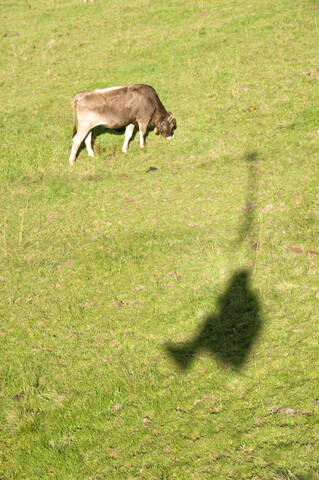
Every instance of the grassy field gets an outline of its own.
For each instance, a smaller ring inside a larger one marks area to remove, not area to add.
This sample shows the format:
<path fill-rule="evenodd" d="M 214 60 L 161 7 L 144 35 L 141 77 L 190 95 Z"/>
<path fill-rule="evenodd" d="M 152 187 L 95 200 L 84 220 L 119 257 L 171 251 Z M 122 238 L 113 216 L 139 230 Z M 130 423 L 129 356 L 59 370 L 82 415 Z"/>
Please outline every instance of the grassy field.
<path fill-rule="evenodd" d="M 71 479 L 104 480 L 114 479 L 319 480 L 318 316 L 319 312 L 319 200 L 318 177 L 319 145 L 319 5 L 317 0 L 197 0 L 114 2 L 102 0 L 84 4 L 82 0 L 8 0 L 0 5 L 0 129 L 1 135 L 0 162 L 0 384 L 0 480 Z M 93 160 L 82 150 L 73 169 L 68 166 L 72 131 L 71 98 L 78 90 L 142 82 L 153 86 L 167 109 L 173 111 L 178 122 L 174 140 L 169 142 L 150 131 L 145 150 L 140 149 L 137 135 L 125 156 L 121 151 L 123 135 L 97 132 Z"/>

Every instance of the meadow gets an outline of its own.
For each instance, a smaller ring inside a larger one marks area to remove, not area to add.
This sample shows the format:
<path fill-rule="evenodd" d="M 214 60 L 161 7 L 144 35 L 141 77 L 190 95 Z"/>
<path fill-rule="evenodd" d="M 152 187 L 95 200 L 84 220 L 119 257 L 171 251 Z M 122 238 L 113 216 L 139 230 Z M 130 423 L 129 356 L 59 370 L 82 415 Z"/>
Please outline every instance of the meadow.
<path fill-rule="evenodd" d="M 318 316 L 319 312 L 319 201 L 318 178 L 319 144 L 319 4 L 317 0 L 197 0 L 114 2 L 103 0 L 85 3 L 81 0 L 10 0 L 0 3 L 0 390 L 0 480 L 107 480 L 112 479 L 319 480 Z M 121 152 L 124 132 L 95 131 L 95 159 L 89 158 L 83 148 L 73 168 L 68 165 L 72 133 L 71 98 L 81 90 L 142 82 L 154 86 L 166 109 L 174 112 L 178 124 L 174 140 L 168 141 L 150 131 L 143 151 L 136 134 L 126 155 Z"/>

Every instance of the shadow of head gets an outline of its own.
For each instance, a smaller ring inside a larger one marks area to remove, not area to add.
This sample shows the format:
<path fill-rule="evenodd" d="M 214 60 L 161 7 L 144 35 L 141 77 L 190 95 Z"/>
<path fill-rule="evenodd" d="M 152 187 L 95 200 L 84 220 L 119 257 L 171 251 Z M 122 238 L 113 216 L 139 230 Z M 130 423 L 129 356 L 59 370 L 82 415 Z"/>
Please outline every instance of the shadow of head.
<path fill-rule="evenodd" d="M 217 301 L 217 312 L 213 312 L 207 315 L 197 333 L 188 341 L 182 344 L 166 344 L 166 349 L 168 353 L 174 360 L 180 368 L 185 369 L 189 368 L 194 358 L 200 351 L 205 350 L 217 360 L 223 364 L 238 370 L 242 368 L 247 359 L 252 346 L 260 332 L 262 322 L 261 321 L 260 308 L 258 298 L 252 290 L 250 286 L 250 274 L 249 270 L 241 270 L 234 273 L 229 281 L 224 293 L 220 295 Z"/>

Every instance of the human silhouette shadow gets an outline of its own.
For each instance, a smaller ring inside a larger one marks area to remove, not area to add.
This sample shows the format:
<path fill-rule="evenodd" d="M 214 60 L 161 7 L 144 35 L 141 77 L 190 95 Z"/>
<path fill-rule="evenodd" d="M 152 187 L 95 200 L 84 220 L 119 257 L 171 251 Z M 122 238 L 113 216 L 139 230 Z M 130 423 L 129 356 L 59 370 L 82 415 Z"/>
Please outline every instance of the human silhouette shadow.
<path fill-rule="evenodd" d="M 181 369 L 185 370 L 189 368 L 196 355 L 205 349 L 211 355 L 215 357 L 217 361 L 236 370 L 240 370 L 246 361 L 253 344 L 260 332 L 262 323 L 259 301 L 257 296 L 250 286 L 250 271 L 247 269 L 237 271 L 233 274 L 224 293 L 218 298 L 218 302 L 219 311 L 210 313 L 206 318 L 198 332 L 188 341 L 182 344 L 167 343 L 165 347 L 168 353 Z"/>

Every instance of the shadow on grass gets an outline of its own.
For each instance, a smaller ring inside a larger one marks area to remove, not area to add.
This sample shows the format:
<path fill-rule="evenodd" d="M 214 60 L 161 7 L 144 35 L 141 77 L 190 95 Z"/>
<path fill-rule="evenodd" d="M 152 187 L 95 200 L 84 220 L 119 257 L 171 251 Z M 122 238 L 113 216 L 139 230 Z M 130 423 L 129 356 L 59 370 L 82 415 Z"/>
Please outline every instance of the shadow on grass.
<path fill-rule="evenodd" d="M 235 271 L 232 276 L 225 291 L 218 299 L 218 311 L 208 314 L 198 332 L 194 334 L 192 338 L 184 343 L 180 344 L 167 343 L 165 347 L 168 353 L 183 371 L 188 369 L 196 355 L 205 350 L 223 364 L 227 365 L 239 371 L 246 361 L 253 344 L 261 330 L 262 323 L 259 303 L 257 295 L 253 291 L 250 286 L 250 271 L 246 269 Z"/>
<path fill-rule="evenodd" d="M 123 136 L 123 140 L 122 144 L 124 141 L 125 127 L 118 129 L 109 129 L 103 126 L 98 126 L 92 129 L 92 148 L 94 149 L 95 144 L 98 137 L 105 134 L 109 134 L 117 136 Z M 83 140 L 77 152 L 77 158 L 81 152 L 87 147 L 85 147 L 85 143 Z M 129 143 L 133 142 L 139 130 L 135 126 L 134 131 Z M 144 139 L 145 137 L 145 142 L 150 132 L 154 130 L 154 127 L 149 127 L 147 130 Z"/>
<path fill-rule="evenodd" d="M 247 167 L 247 186 L 245 206 L 243 207 L 244 215 L 244 219 L 241 223 L 238 232 L 238 237 L 236 240 L 236 246 L 238 246 L 244 241 L 248 234 L 252 229 L 254 222 L 257 199 L 258 182 L 257 171 L 258 154 L 255 150 L 254 152 L 249 152 L 244 155 L 244 159 L 246 163 Z"/>
<path fill-rule="evenodd" d="M 125 128 L 118 129 L 116 130 L 108 129 L 102 126 L 98 126 L 92 129 L 92 148 L 94 149 L 95 144 L 96 140 L 99 136 L 104 134 L 107 133 L 113 135 L 120 136 L 122 135 L 124 140 L 124 138 Z M 85 143 L 83 139 L 77 153 L 77 157 L 79 156 L 82 151 L 86 149 Z M 131 140 L 132 141 L 136 134 L 136 132 L 134 132 L 134 133 Z"/>
<path fill-rule="evenodd" d="M 246 362 L 252 347 L 261 331 L 262 325 L 260 302 L 257 295 L 252 289 L 250 284 L 251 270 L 246 268 L 235 271 L 229 280 L 226 290 L 217 300 L 217 311 L 207 315 L 199 330 L 195 333 L 191 339 L 181 344 L 168 343 L 165 347 L 167 352 L 182 370 L 186 370 L 191 364 L 196 355 L 205 350 L 223 364 L 239 371 Z M 255 211 L 258 191 L 258 155 L 256 151 L 246 153 L 244 157 L 247 167 L 247 190 L 244 209 L 244 218 L 241 220 L 234 248 L 239 248 L 249 234 L 253 232 L 255 223 Z M 254 249 L 260 248 L 256 243 Z"/>

